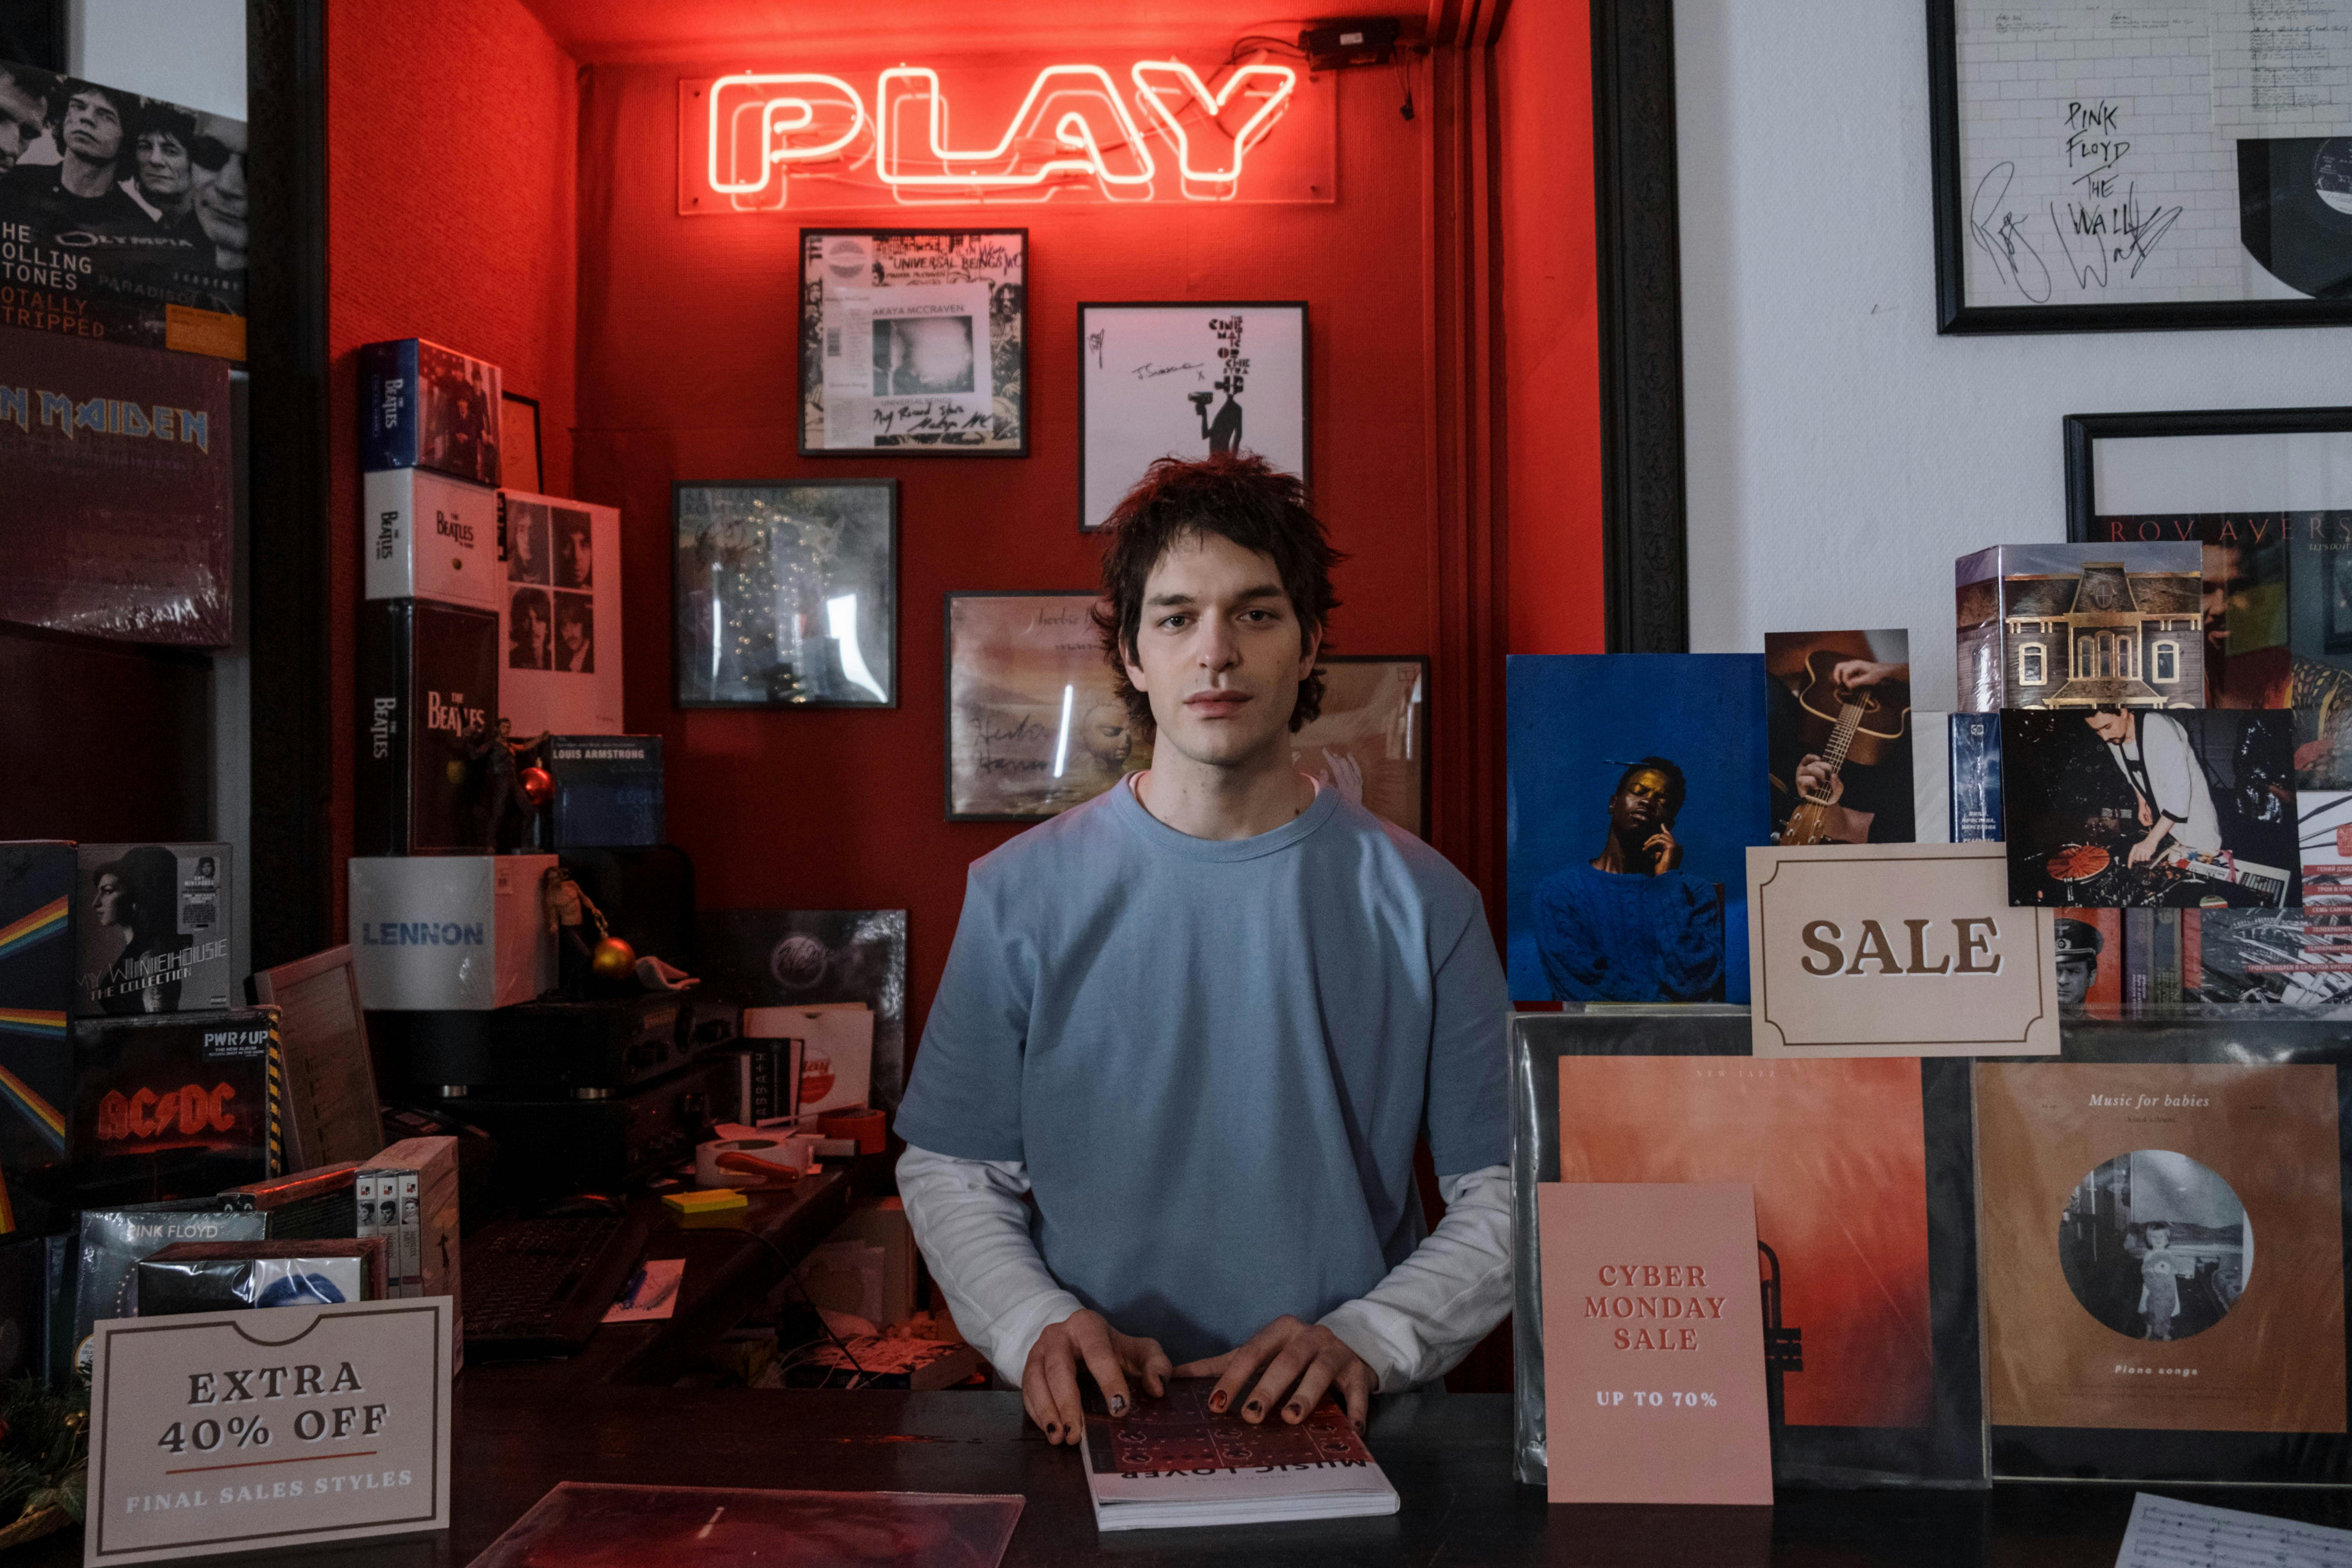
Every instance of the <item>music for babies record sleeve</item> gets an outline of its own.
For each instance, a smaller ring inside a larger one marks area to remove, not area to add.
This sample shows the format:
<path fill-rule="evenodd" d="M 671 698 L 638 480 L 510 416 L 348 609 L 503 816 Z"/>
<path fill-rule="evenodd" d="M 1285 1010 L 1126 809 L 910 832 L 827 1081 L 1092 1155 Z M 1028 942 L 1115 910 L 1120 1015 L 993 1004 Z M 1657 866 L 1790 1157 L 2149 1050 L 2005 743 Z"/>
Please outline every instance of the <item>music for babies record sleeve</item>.
<path fill-rule="evenodd" d="M 1980 1063 L 1977 1087 L 1990 1404 L 1997 1473 L 2037 1473 L 2068 1446 L 2022 1427 L 2198 1435 L 2193 1443 L 2104 1444 L 2103 1473 L 2165 1473 L 2201 1449 L 2208 1475 L 2241 1479 L 2239 1457 L 2274 1479 L 2323 1479 L 2269 1468 L 2281 1446 L 2230 1441 L 2226 1434 L 2346 1434 L 2347 1422 L 2339 1070 L 2326 1065 L 2159 1065 Z M 2287 1460 L 2303 1470 L 2324 1450 L 2341 1472 L 2342 1442 Z"/>

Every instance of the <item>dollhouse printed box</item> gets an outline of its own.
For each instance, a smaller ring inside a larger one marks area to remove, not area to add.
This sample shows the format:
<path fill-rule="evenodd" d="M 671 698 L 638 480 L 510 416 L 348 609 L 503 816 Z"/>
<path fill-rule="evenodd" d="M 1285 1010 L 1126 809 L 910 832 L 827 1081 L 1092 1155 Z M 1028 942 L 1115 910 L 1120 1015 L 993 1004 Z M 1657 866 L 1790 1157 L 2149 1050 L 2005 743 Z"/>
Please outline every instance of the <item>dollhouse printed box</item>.
<path fill-rule="evenodd" d="M 2141 708 L 2205 707 L 2201 545 L 2189 542 L 2000 545 L 1962 557 L 1955 563 L 1959 712 L 1986 714 L 2005 708 L 2087 708 L 2105 704 Z"/>

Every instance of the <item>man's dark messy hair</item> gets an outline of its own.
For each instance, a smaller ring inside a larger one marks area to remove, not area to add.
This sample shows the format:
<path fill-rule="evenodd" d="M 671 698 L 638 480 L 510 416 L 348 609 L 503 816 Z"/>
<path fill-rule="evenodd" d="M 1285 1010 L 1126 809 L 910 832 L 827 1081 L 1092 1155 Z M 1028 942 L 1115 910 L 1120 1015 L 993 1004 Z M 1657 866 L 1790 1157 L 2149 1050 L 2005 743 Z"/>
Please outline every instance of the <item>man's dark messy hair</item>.
<path fill-rule="evenodd" d="M 1325 628 L 1339 602 L 1333 595 L 1329 572 L 1346 557 L 1330 546 L 1320 521 L 1308 507 L 1301 480 L 1273 468 L 1261 457 L 1225 453 L 1190 462 L 1166 457 L 1153 463 L 1108 519 L 1109 542 L 1102 561 L 1103 595 L 1093 615 L 1118 694 L 1138 733 L 1148 740 L 1156 733 L 1148 694 L 1130 683 L 1125 667 L 1134 661 L 1148 578 L 1165 553 L 1193 536 L 1214 535 L 1272 559 L 1300 626 L 1303 647 Z M 1302 680 L 1288 727 L 1295 732 L 1319 715 L 1326 683 L 1319 667 Z"/>

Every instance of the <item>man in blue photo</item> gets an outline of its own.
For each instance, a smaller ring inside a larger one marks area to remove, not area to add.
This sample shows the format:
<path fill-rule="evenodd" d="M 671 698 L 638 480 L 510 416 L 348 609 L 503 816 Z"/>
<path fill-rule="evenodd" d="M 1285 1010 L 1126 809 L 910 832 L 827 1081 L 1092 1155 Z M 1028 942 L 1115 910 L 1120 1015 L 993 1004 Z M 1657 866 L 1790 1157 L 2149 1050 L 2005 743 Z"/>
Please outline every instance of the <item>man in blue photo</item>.
<path fill-rule="evenodd" d="M 1669 760 L 1653 754 L 1625 767 L 1608 803 L 1609 828 L 1601 852 L 1588 862 L 1572 862 L 1543 881 L 1535 896 L 1536 944 L 1555 998 L 1566 1002 L 1719 1002 L 1725 995 L 1725 904 L 1720 885 L 1679 869 L 1685 848 L 1673 831 L 1687 791 L 1683 771 Z"/>

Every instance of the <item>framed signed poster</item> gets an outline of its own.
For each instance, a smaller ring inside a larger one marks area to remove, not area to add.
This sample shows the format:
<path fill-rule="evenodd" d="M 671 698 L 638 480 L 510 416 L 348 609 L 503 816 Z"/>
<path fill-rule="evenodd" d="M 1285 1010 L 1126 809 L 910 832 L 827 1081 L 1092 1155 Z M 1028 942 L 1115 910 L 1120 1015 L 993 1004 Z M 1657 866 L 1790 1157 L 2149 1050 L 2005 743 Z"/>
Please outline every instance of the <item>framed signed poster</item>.
<path fill-rule="evenodd" d="M 1028 447 L 1025 322 L 1027 231 L 1021 229 L 924 231 L 806 229 L 800 231 L 801 456 L 883 452 L 895 456 L 1026 456 Z"/>
<path fill-rule="evenodd" d="M 2352 321 L 2352 32 L 2339 5 L 2259 0 L 1930 0 L 1927 6 L 1939 331 L 1984 332 L 2341 324 Z"/>
<path fill-rule="evenodd" d="M 1047 591 L 951 593 L 946 595 L 947 818 L 952 820 L 1039 820 L 1095 797 L 1127 775 L 1150 766 L 1152 744 L 1138 732 L 1119 695 L 1092 617 L 1096 593 Z"/>
<path fill-rule="evenodd" d="M 1163 457 L 1197 458 L 1225 450 L 1254 452 L 1277 469 L 1310 480 L 1307 308 L 1304 301 L 1083 304 L 1079 306 L 1081 411 L 1081 530 L 1097 531 L 1153 461 Z"/>

